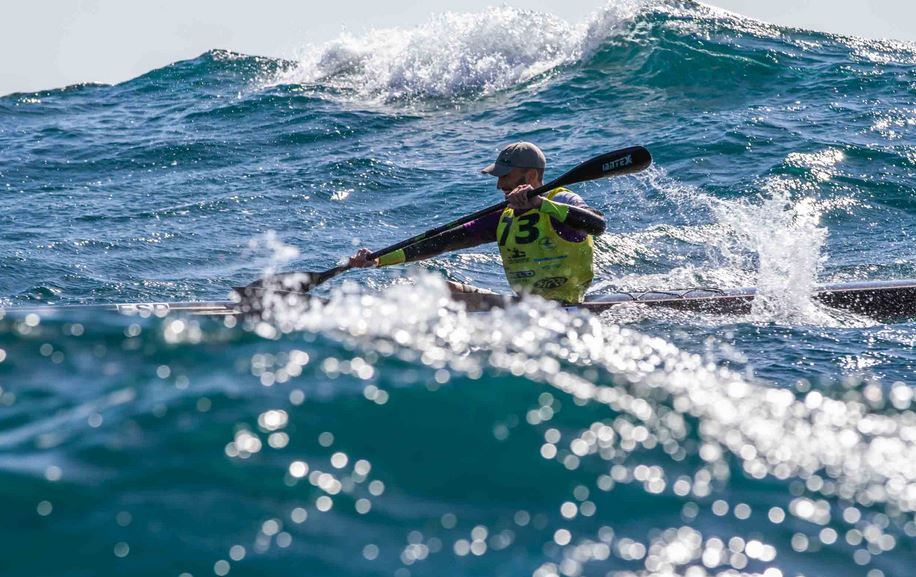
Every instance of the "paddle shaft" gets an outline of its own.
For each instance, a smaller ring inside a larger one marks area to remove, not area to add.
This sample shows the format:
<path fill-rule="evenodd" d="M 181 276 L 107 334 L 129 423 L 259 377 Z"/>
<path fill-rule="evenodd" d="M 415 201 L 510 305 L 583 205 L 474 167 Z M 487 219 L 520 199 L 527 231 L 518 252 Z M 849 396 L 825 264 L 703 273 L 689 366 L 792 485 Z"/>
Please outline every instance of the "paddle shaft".
<path fill-rule="evenodd" d="M 648 150 L 640 146 L 622 149 L 597 156 L 576 166 L 557 178 L 539 187 L 530 190 L 527 194 L 529 198 L 546 193 L 556 188 L 575 183 L 588 181 L 606 177 L 628 174 L 643 170 L 651 164 L 651 156 Z M 414 244 L 495 212 L 504 210 L 508 205 L 508 201 L 503 201 L 424 232 L 374 252 L 367 256 L 368 262 L 377 259 L 384 255 Z M 307 284 L 303 289 L 308 290 L 352 268 L 350 264 L 343 264 L 320 273 L 309 273 Z M 258 286 L 261 281 L 257 281 L 247 288 Z"/>

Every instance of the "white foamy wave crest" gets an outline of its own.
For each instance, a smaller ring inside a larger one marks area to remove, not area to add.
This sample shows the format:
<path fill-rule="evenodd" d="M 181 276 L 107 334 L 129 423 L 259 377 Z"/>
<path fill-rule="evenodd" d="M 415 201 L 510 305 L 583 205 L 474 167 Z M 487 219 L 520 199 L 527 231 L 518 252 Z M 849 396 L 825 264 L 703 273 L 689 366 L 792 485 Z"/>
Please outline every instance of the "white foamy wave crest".
<path fill-rule="evenodd" d="M 587 22 L 575 25 L 549 14 L 507 7 L 489 8 L 480 13 L 444 13 L 413 29 L 377 29 L 360 36 L 346 34 L 324 45 L 306 49 L 297 66 L 281 73 L 274 81 L 278 84 L 319 84 L 352 93 L 361 98 L 382 101 L 416 98 L 444 98 L 492 93 L 530 80 L 565 64 L 574 62 L 595 46 L 597 37 L 605 37 L 622 18 L 635 13 L 634 3 L 610 3 Z"/>

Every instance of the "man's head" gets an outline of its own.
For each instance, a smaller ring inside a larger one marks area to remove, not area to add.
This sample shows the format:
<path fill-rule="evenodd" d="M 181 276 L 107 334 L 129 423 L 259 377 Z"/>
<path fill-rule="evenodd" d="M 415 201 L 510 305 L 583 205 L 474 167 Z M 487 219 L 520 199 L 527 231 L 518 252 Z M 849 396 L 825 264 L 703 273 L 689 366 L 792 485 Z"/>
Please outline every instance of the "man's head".
<path fill-rule="evenodd" d="M 483 173 L 490 174 L 498 178 L 496 186 L 506 194 L 518 186 L 525 184 L 529 184 L 534 187 L 541 186 L 546 162 L 544 154 L 536 145 L 528 142 L 519 142 L 508 146 L 501 151 L 494 163 L 482 169 Z"/>

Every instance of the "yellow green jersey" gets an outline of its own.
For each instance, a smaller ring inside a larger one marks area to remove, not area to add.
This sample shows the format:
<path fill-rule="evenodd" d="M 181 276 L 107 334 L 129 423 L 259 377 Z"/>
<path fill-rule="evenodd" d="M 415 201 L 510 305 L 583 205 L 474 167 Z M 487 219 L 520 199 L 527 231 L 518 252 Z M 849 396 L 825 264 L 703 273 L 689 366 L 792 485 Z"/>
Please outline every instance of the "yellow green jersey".
<path fill-rule="evenodd" d="M 593 259 L 594 241 L 591 235 L 564 230 L 559 232 L 554 224 L 564 221 L 569 204 L 560 204 L 570 196 L 581 201 L 577 195 L 563 188 L 558 188 L 547 193 L 540 209 L 532 209 L 520 214 L 507 207 L 500 216 L 496 231 L 496 237 L 508 282 L 513 289 L 520 294 L 532 293 L 550 299 L 571 303 L 581 302 L 585 292 L 593 278 Z M 559 202 L 549 202 L 555 199 Z"/>

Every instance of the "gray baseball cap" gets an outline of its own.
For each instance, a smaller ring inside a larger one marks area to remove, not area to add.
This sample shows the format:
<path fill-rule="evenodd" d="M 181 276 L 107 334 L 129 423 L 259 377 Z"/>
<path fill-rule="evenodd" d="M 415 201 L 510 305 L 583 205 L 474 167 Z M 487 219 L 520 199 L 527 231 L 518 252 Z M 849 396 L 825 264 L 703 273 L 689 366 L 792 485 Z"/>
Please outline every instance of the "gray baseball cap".
<path fill-rule="evenodd" d="M 546 166 L 546 158 L 542 151 L 535 145 L 529 142 L 519 142 L 510 145 L 503 149 L 499 154 L 495 162 L 481 170 L 481 172 L 498 177 L 504 176 L 510 172 L 512 168 L 529 168 L 544 169 Z"/>

